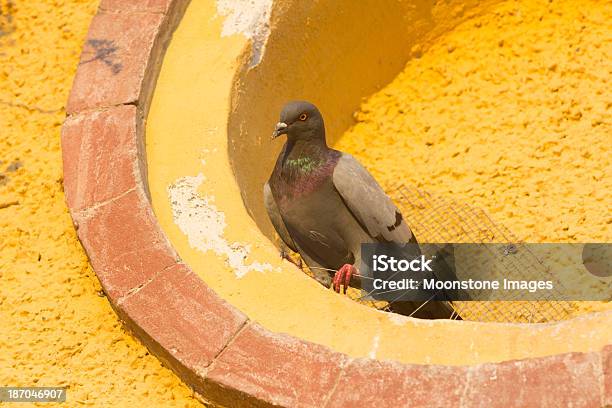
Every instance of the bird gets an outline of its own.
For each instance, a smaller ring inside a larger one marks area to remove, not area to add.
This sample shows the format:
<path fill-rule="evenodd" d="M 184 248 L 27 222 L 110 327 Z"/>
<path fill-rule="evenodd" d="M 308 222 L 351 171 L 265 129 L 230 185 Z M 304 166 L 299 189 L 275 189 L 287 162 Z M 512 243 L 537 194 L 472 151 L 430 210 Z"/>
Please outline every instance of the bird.
<path fill-rule="evenodd" d="M 292 101 L 284 104 L 272 135 L 273 140 L 285 135 L 286 139 L 270 176 L 263 189 L 264 204 L 271 222 L 284 245 L 300 255 L 319 283 L 340 293 L 342 288 L 345 295 L 348 286 L 361 287 L 364 276 L 359 274 L 358 265 L 361 259 L 361 243 L 380 243 L 419 244 L 401 213 L 374 178 L 352 155 L 329 147 L 327 143 L 323 116 L 315 105 L 306 101 Z M 390 310 L 401 314 L 427 318 L 449 318 L 453 309 L 444 301 L 420 302 L 390 302 Z M 281 256 L 286 258 L 286 250 L 282 248 Z"/>

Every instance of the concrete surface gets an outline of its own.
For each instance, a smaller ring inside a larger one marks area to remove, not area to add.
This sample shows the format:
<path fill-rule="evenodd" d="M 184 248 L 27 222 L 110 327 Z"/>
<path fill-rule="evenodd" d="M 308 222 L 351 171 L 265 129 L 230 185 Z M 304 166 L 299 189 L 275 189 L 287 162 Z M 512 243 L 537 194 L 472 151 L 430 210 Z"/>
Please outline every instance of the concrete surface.
<path fill-rule="evenodd" d="M 60 128 L 65 116 L 65 106 L 87 29 L 97 7 L 98 1 L 15 1 L 9 10 L 7 1 L 1 0 L 0 30 L 6 31 L 0 38 L 0 386 L 68 386 L 68 406 L 169 407 L 193 407 L 202 405 L 192 395 L 191 390 L 125 331 L 105 298 L 100 296 L 101 287 L 76 236 L 64 199 L 62 188 L 62 162 L 60 148 Z"/>

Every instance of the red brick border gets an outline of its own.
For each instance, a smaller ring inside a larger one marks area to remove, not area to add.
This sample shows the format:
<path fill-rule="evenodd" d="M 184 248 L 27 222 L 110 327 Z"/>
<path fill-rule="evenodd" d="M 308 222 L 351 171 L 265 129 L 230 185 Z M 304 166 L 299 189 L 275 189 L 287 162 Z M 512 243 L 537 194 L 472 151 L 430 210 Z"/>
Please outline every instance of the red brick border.
<path fill-rule="evenodd" d="M 562 407 L 598 407 L 612 403 L 612 345 L 599 352 L 563 354 L 549 357 L 467 367 L 410 365 L 366 359 L 353 359 L 322 346 L 267 331 L 220 298 L 180 260 L 155 219 L 147 192 L 143 123 L 166 45 L 189 0 L 102 0 L 99 11 L 92 22 L 67 107 L 68 116 L 62 131 L 65 195 L 80 239 L 112 305 L 124 323 L 147 347 L 188 384 L 210 401 L 229 406 L 343 407 L 368 406 Z"/>

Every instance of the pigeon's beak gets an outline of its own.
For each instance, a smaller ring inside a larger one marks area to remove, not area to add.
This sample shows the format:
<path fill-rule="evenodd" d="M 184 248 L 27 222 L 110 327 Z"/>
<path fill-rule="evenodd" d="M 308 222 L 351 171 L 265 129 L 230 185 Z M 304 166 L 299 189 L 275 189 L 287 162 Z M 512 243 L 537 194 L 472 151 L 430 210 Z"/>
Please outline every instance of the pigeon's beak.
<path fill-rule="evenodd" d="M 283 134 L 286 134 L 288 130 L 288 126 L 286 123 L 282 122 L 278 122 L 272 135 L 272 139 L 274 139 L 279 136 Z"/>

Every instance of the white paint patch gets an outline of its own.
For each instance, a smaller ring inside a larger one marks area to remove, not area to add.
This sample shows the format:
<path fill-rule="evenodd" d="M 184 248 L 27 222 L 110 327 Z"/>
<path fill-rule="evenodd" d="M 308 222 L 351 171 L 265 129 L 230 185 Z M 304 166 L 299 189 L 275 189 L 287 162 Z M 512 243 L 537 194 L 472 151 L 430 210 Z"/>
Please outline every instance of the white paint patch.
<path fill-rule="evenodd" d="M 223 25 L 222 36 L 227 36 L 240 33 L 244 35 L 252 41 L 252 57 L 250 67 L 256 66 L 260 62 L 265 50 L 265 46 L 270 32 L 270 25 L 269 23 L 273 0 L 217 0 L 217 13 L 222 16 L 226 17 Z"/>
<path fill-rule="evenodd" d="M 388 313 L 389 316 L 389 320 L 394 324 L 400 326 L 404 325 L 410 320 L 408 317 L 394 313 Z"/>
<path fill-rule="evenodd" d="M 251 251 L 250 244 L 235 242 L 230 244 L 223 236 L 226 227 L 225 214 L 213 204 L 214 197 L 209 196 L 203 197 L 198 194 L 198 189 L 205 179 L 205 175 L 201 173 L 194 177 L 189 176 L 178 179 L 167 188 L 172 209 L 174 222 L 188 238 L 191 247 L 202 252 L 212 251 L 217 255 L 223 258 L 239 279 L 251 271 L 261 272 L 273 269 L 271 264 L 265 263 L 253 262 L 247 265 L 246 261 Z"/>
<path fill-rule="evenodd" d="M 377 333 L 375 337 L 373 339 L 372 349 L 370 351 L 368 355 L 369 358 L 374 359 L 376 358 L 377 352 L 379 348 L 380 342 L 380 333 Z"/>

